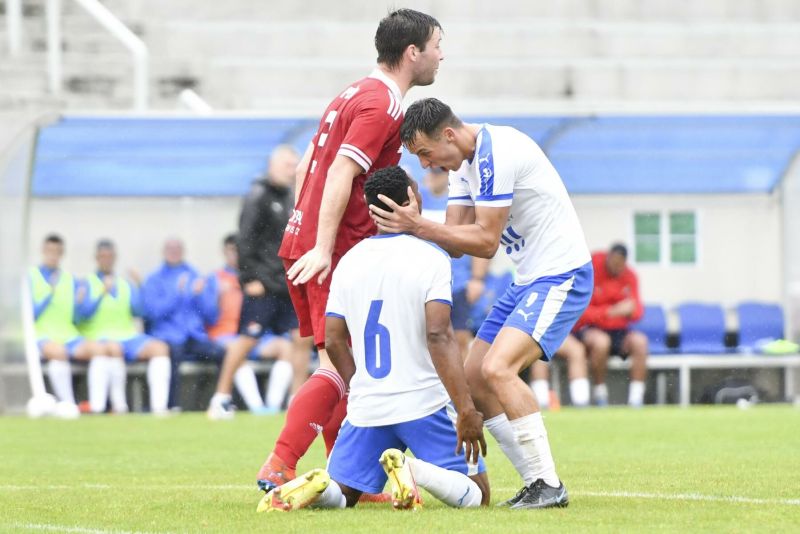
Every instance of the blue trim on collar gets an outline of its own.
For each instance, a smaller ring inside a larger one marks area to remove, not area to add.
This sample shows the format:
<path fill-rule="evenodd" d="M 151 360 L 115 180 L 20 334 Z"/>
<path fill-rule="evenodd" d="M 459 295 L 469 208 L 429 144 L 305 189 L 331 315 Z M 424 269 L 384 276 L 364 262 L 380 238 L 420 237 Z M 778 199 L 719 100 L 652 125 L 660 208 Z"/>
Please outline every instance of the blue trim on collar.
<path fill-rule="evenodd" d="M 368 239 L 380 239 L 396 237 L 405 235 L 407 234 L 400 233 L 398 234 L 380 234 L 373 236 L 372 236 Z"/>

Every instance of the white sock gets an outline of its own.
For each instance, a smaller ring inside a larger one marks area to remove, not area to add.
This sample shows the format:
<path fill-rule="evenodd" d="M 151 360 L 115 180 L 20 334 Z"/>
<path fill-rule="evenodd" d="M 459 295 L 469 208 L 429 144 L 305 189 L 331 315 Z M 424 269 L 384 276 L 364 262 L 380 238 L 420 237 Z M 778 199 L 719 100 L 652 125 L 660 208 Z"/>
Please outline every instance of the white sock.
<path fill-rule="evenodd" d="M 486 428 L 498 443 L 502 451 L 506 455 L 522 478 L 527 487 L 537 479 L 530 477 L 532 476 L 523 450 L 515 437 L 513 429 L 506 415 L 503 413 L 487 420 L 484 423 Z"/>
<path fill-rule="evenodd" d="M 256 410 L 263 407 L 263 402 L 258 387 L 256 376 L 252 367 L 246 363 L 243 363 L 236 372 L 234 376 L 234 382 L 235 386 L 241 395 L 249 410 Z"/>
<path fill-rule="evenodd" d="M 165 413 L 167 410 L 171 369 L 171 362 L 169 356 L 156 356 L 149 360 L 147 371 L 147 380 L 150 393 L 150 408 L 152 413 Z"/>
<path fill-rule="evenodd" d="M 405 457 L 410 466 L 417 485 L 425 489 L 435 497 L 449 506 L 463 508 L 480 506 L 482 498 L 482 493 L 477 483 L 464 474 L 454 471 L 445 469 L 415 458 Z"/>
<path fill-rule="evenodd" d="M 346 508 L 346 499 L 343 494 L 340 487 L 335 480 L 331 480 L 329 485 L 317 499 L 312 503 L 311 507 L 324 508 Z"/>
<path fill-rule="evenodd" d="M 92 357 L 89 363 L 87 373 L 87 381 L 89 401 L 90 408 L 93 413 L 102 413 L 106 410 L 110 381 L 110 370 L 109 363 L 110 357 L 100 355 Z"/>
<path fill-rule="evenodd" d="M 596 402 L 601 401 L 608 402 L 608 390 L 606 384 L 602 383 L 603 384 L 596 384 L 593 389 L 593 395 Z"/>
<path fill-rule="evenodd" d="M 215 392 L 211 399 L 209 404 L 209 408 L 217 407 L 229 402 L 232 400 L 232 396 L 230 394 Z"/>
<path fill-rule="evenodd" d="M 559 479 L 557 475 L 541 413 L 537 412 L 514 420 L 509 421 L 517 441 L 524 452 L 532 480 L 542 479 L 552 487 L 559 487 Z"/>
<path fill-rule="evenodd" d="M 590 386 L 588 378 L 579 378 L 571 381 L 569 385 L 571 401 L 572 405 L 578 407 L 584 407 L 588 405 L 590 400 Z"/>
<path fill-rule="evenodd" d="M 122 413 L 129 411 L 126 398 L 126 364 L 124 358 L 111 358 L 109 363 L 110 375 L 110 398 L 113 412 Z"/>
<path fill-rule="evenodd" d="M 630 406 L 639 407 L 643 405 L 644 400 L 645 386 L 645 382 L 641 381 L 631 381 L 629 386 L 629 390 L 628 403 Z"/>
<path fill-rule="evenodd" d="M 61 360 L 50 360 L 47 367 L 48 377 L 56 397 L 60 401 L 68 402 L 72 404 L 76 404 L 73 391 L 71 367 L 69 361 Z"/>
<path fill-rule="evenodd" d="M 544 379 L 537 379 L 532 382 L 531 387 L 533 391 L 540 408 L 545 409 L 549 408 L 549 381 Z"/>
<path fill-rule="evenodd" d="M 281 408 L 284 400 L 291 386 L 293 378 L 293 370 L 292 366 L 288 361 L 282 360 L 276 360 L 270 372 L 266 395 L 266 406 L 277 410 Z"/>

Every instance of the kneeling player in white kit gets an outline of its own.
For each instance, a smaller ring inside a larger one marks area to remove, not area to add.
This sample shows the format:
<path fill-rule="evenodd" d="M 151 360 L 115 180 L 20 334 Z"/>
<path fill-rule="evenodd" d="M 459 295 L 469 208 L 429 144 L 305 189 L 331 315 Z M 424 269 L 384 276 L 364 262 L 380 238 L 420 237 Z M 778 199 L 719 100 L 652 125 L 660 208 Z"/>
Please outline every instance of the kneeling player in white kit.
<path fill-rule="evenodd" d="M 421 504 L 417 485 L 424 488 L 441 501 L 453 507 L 472 507 L 489 504 L 489 485 L 480 453 L 485 454 L 486 446 L 482 432 L 482 414 L 477 412 L 471 398 L 450 320 L 452 302 L 450 257 L 440 248 L 410 235 L 380 234 L 359 243 L 342 258 L 332 280 L 326 315 L 326 345 L 330 358 L 350 389 L 347 415 L 329 459 L 327 472 L 318 468 L 275 489 L 263 497 L 257 511 L 291 510 L 308 506 L 338 508 L 355 505 L 362 493 L 380 493 L 389 477 L 395 509 L 412 509 Z M 378 203 L 378 193 L 393 199 L 398 205 L 409 204 L 408 187 L 418 196 L 415 183 L 397 166 L 376 171 L 364 185 L 368 205 Z M 409 447 L 416 457 L 408 457 L 403 453 Z"/>

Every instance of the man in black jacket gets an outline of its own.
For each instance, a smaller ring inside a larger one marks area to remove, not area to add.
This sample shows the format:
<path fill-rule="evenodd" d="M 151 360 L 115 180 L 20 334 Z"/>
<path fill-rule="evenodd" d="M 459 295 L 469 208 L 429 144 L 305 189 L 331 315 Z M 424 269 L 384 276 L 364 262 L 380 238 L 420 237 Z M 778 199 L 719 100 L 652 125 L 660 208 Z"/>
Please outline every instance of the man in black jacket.
<path fill-rule="evenodd" d="M 291 362 L 304 362 L 307 371 L 311 343 L 299 338 L 297 321 L 287 289 L 283 264 L 277 253 L 295 200 L 292 188 L 295 178 L 295 171 L 300 156 L 290 145 L 280 145 L 271 153 L 267 176 L 254 182 L 243 202 L 240 218 L 238 246 L 239 258 L 239 278 L 244 295 L 239 326 L 239 337 L 228 348 L 218 382 L 216 392 L 209 405 L 208 416 L 213 419 L 232 418 L 231 395 L 234 375 L 265 332 L 269 331 L 279 336 L 291 331 L 294 344 Z M 295 377 L 295 382 L 303 382 L 306 376 Z"/>

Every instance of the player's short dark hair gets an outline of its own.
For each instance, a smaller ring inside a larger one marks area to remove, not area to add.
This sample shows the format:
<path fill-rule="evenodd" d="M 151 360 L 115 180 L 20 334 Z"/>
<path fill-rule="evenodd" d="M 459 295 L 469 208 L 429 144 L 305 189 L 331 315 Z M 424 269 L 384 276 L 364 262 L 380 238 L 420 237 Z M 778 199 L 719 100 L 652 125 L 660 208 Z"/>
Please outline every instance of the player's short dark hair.
<path fill-rule="evenodd" d="M 231 233 L 227 235 L 226 235 L 223 241 L 223 246 L 232 245 L 236 246 L 238 242 L 238 237 L 236 233 Z"/>
<path fill-rule="evenodd" d="M 407 189 L 411 184 L 411 180 L 405 170 L 398 166 L 390 166 L 375 171 L 365 182 L 364 189 L 367 205 L 373 205 L 387 211 L 392 211 L 387 205 L 378 199 L 378 194 L 383 194 L 399 205 L 403 204 L 409 200 Z"/>
<path fill-rule="evenodd" d="M 115 246 L 112 240 L 105 238 L 98 240 L 96 247 L 96 251 L 99 252 L 100 250 L 107 249 L 113 251 L 115 250 Z"/>
<path fill-rule="evenodd" d="M 51 243 L 58 244 L 64 246 L 64 240 L 59 234 L 53 233 L 47 234 L 44 240 L 44 243 Z"/>
<path fill-rule="evenodd" d="M 611 247 L 609 252 L 612 254 L 620 254 L 623 258 L 627 259 L 628 253 L 627 248 L 624 244 L 620 243 L 614 243 Z"/>
<path fill-rule="evenodd" d="M 436 98 L 426 98 L 414 102 L 407 110 L 400 131 L 401 142 L 407 146 L 413 143 L 418 133 L 422 133 L 433 139 L 438 137 L 443 127 L 458 127 L 462 125 L 461 120 L 455 115 L 450 107 Z"/>
<path fill-rule="evenodd" d="M 399 9 L 389 14 L 381 20 L 377 29 L 374 40 L 378 55 L 377 62 L 383 64 L 392 69 L 400 65 L 404 52 L 409 45 L 414 45 L 423 52 L 427 43 L 436 28 L 442 29 L 440 23 L 433 17 L 424 13 L 410 9 Z"/>

